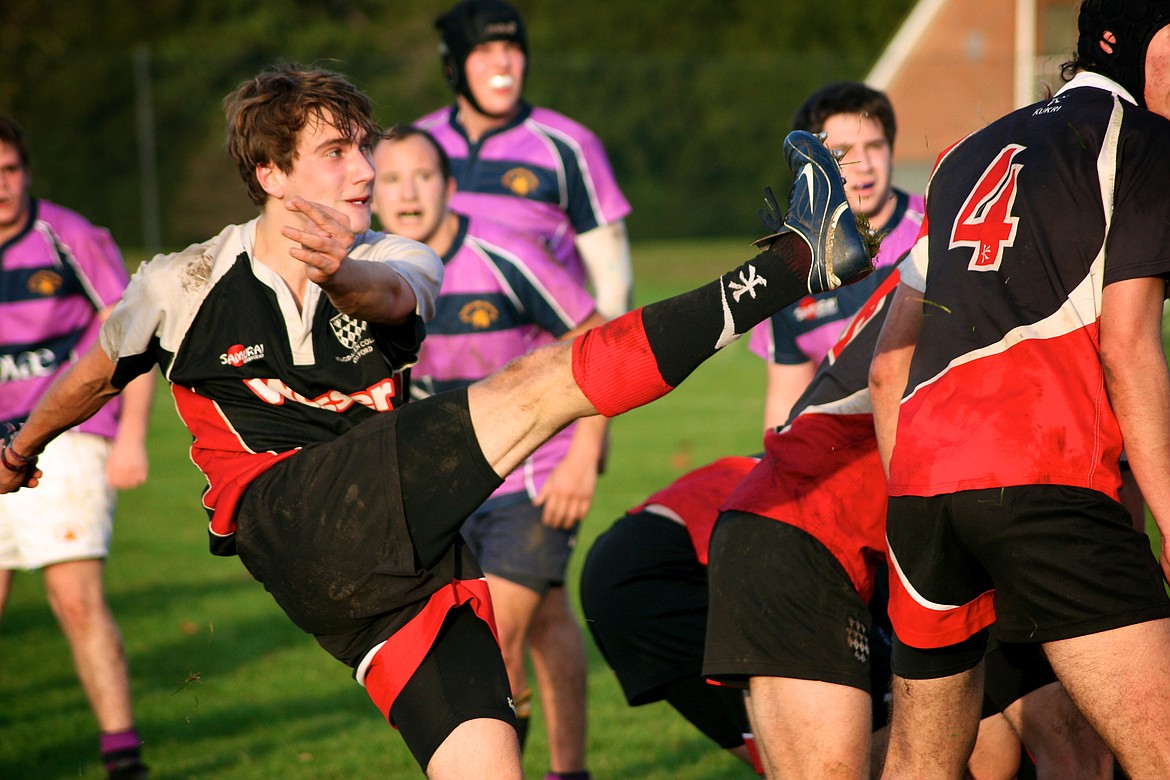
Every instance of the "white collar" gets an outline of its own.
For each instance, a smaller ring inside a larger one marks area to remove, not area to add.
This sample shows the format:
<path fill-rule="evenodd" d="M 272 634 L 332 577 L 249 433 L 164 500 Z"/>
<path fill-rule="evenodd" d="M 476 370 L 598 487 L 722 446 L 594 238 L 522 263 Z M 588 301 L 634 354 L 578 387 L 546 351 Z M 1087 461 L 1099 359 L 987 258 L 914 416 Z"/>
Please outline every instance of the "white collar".
<path fill-rule="evenodd" d="M 1103 75 L 1088 71 L 1080 71 L 1055 94 L 1060 95 L 1069 90 L 1081 87 L 1089 87 L 1101 89 L 1115 94 L 1136 106 L 1137 102 L 1127 90 L 1118 83 Z"/>

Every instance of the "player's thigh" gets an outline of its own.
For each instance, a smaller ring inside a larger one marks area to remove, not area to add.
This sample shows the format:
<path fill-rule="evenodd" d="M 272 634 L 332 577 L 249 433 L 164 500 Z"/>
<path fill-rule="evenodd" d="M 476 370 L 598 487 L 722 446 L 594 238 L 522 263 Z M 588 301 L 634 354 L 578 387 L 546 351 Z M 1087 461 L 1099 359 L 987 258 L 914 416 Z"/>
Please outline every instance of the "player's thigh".
<path fill-rule="evenodd" d="M 452 611 L 426 657 L 399 694 L 391 707 L 390 716 L 420 766 L 426 768 L 439 745 L 462 723 L 481 718 L 494 719 L 515 726 L 515 716 L 511 706 L 510 687 L 502 658 L 489 626 L 464 607 Z"/>
<path fill-rule="evenodd" d="M 576 383 L 572 372 L 571 341 L 549 344 L 512 361 L 503 368 L 468 388 L 469 407 L 478 445 L 489 463 L 501 474 L 508 474 L 541 444 L 570 421 L 596 412 Z"/>

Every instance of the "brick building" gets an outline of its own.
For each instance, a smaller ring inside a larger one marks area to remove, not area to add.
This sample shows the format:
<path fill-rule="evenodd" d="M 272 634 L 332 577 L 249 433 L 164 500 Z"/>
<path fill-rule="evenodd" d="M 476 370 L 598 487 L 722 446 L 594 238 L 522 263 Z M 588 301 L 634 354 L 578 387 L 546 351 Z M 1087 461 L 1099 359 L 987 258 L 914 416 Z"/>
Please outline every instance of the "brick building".
<path fill-rule="evenodd" d="M 953 142 L 1015 108 L 1035 101 L 1060 87 L 1059 67 L 1075 50 L 1078 0 L 922 0 L 916 5 L 865 80 L 868 84 L 888 92 L 897 113 L 896 179 L 900 186 L 920 192 L 939 153 Z"/>

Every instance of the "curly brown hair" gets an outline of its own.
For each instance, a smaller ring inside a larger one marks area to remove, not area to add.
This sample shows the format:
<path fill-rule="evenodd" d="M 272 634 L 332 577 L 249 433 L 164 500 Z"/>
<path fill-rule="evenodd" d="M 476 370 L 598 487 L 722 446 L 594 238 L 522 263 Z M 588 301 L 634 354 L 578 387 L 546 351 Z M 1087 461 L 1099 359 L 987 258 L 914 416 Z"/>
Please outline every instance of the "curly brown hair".
<path fill-rule="evenodd" d="M 363 145 L 372 144 L 381 131 L 374 120 L 369 98 L 340 74 L 325 69 L 307 69 L 293 63 L 283 63 L 274 66 L 247 80 L 224 99 L 227 127 L 226 145 L 229 156 L 235 162 L 253 203 L 262 206 L 268 197 L 256 175 L 256 167 L 271 164 L 288 174 L 296 160 L 297 143 L 300 132 L 312 121 L 327 121 L 345 137 Z"/>

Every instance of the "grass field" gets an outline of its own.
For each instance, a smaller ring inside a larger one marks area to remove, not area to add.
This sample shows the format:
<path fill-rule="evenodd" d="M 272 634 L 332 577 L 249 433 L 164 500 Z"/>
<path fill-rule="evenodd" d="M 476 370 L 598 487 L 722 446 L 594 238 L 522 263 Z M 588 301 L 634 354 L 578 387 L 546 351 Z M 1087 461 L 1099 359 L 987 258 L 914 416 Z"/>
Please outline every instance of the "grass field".
<path fill-rule="evenodd" d="M 160 392 L 151 429 L 152 472 L 148 485 L 121 496 L 107 579 L 109 600 L 123 631 L 131 668 L 137 721 L 156 778 L 313 778 L 409 778 L 421 776 L 409 754 L 344 668 L 295 628 L 237 560 L 216 558 L 207 553 L 206 519 L 198 500 L 202 480 L 187 458 L 188 437 L 165 394 Z M 612 455 L 571 567 L 573 594 L 583 555 L 592 540 L 626 509 L 689 468 L 722 454 L 758 451 L 765 369 L 740 341 L 712 359 L 670 397 L 614 421 Z M 74 676 L 67 648 L 45 603 L 39 575 L 19 575 L 0 629 L 0 779 L 99 778 L 96 728 Z M 665 704 L 629 709 L 612 675 L 589 640 L 589 764 L 597 779 L 716 780 L 752 777 L 749 771 L 711 746 Z M 635 246 L 639 299 L 647 302 L 682 290 L 751 255 L 746 242 L 709 241 Z M 540 778 L 548 765 L 542 726 L 534 727 L 524 761 L 527 777 Z"/>

